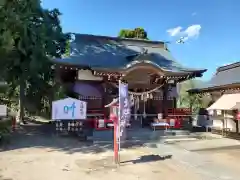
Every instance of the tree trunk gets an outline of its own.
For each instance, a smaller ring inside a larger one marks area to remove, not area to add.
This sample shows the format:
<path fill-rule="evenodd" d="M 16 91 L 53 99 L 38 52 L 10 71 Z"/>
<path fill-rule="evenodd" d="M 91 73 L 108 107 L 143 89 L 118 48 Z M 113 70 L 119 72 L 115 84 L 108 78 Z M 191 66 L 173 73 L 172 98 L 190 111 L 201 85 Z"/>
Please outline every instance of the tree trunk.
<path fill-rule="evenodd" d="M 193 110 L 193 108 L 194 101 L 191 95 L 189 97 L 190 102 L 189 100 L 189 107 L 191 114 Z"/>
<path fill-rule="evenodd" d="M 24 93 L 25 89 L 25 82 L 26 81 L 22 80 L 20 82 L 20 86 L 19 101 L 19 110 L 18 114 L 19 120 L 20 123 L 24 123 L 24 103 L 25 91 Z"/>

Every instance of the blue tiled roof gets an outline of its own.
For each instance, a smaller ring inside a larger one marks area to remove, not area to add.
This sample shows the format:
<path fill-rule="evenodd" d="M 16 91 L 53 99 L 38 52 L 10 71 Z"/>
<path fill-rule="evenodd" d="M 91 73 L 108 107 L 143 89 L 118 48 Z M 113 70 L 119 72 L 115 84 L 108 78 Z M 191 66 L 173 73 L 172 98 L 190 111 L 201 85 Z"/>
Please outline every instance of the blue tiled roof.
<path fill-rule="evenodd" d="M 116 69 L 123 69 L 131 62 L 127 57 L 135 55 L 141 53 L 143 48 L 147 50 L 148 52 L 146 56 L 147 60 L 152 62 L 156 64 L 164 70 L 168 71 L 177 72 L 187 72 L 200 71 L 204 72 L 206 70 L 200 70 L 189 68 L 184 67 L 178 63 L 176 61 L 171 55 L 169 51 L 163 48 L 163 42 L 157 42 L 134 40 L 106 37 L 97 36 L 89 35 L 76 34 L 75 39 L 71 44 L 71 53 L 70 57 L 66 57 L 61 59 L 55 59 L 54 62 L 59 63 L 80 66 L 85 66 L 93 68 Z M 162 47 L 159 46 L 162 45 Z"/>
<path fill-rule="evenodd" d="M 240 84 L 240 62 L 236 63 L 225 66 L 218 68 L 217 73 L 207 82 L 201 86 L 198 87 L 194 89 L 189 90 L 189 92 L 197 92 L 206 91 L 212 89 L 220 88 L 235 84 Z"/>

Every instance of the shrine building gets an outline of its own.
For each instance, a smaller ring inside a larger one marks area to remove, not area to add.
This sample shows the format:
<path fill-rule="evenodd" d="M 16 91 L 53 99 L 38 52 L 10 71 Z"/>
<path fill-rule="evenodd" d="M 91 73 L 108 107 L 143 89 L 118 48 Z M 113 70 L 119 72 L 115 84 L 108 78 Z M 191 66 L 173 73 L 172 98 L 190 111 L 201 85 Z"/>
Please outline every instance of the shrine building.
<path fill-rule="evenodd" d="M 114 98 L 118 97 L 118 84 L 119 80 L 128 83 L 130 97 L 134 105 L 132 110 L 132 114 L 144 114 L 145 116 L 162 113 L 163 117 L 167 116 L 167 109 L 176 108 L 176 103 L 178 96 L 176 84 L 197 77 L 201 77 L 207 69 L 195 69 L 185 67 L 178 63 L 171 54 L 165 42 L 159 41 L 154 41 L 135 39 L 129 39 L 114 37 L 101 36 L 82 34 L 74 34 L 73 39 L 70 44 L 70 56 L 54 60 L 56 73 L 56 77 L 62 84 L 65 89 L 68 96 L 80 99 L 87 102 L 87 111 L 89 116 L 109 116 L 109 109 L 103 107 L 113 101 Z"/>
<path fill-rule="evenodd" d="M 207 108 L 211 117 L 212 123 L 212 129 L 220 130 L 224 130 L 232 132 L 236 132 L 239 133 L 239 129 L 240 123 L 239 124 L 240 116 L 238 118 L 237 115 L 240 115 L 239 111 L 240 109 L 240 62 L 234 63 L 218 67 L 216 70 L 216 72 L 211 79 L 202 86 L 194 89 L 187 91 L 192 94 L 198 94 L 202 96 L 208 96 L 211 98 L 211 102 L 208 108 Z"/>

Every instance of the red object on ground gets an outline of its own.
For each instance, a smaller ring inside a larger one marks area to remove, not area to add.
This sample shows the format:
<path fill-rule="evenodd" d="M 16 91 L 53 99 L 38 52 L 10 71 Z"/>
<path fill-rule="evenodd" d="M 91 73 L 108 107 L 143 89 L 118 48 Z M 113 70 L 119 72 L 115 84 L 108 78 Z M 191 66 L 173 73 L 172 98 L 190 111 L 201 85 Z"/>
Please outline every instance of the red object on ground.
<path fill-rule="evenodd" d="M 181 129 L 181 119 L 179 118 L 177 118 L 175 122 L 175 128 L 179 129 L 180 127 Z"/>
<path fill-rule="evenodd" d="M 16 118 L 17 117 L 13 116 L 12 121 L 12 131 L 15 131 L 16 129 Z"/>
<path fill-rule="evenodd" d="M 170 125 L 171 123 L 170 124 L 171 119 L 174 119 L 174 126 L 171 126 L 169 127 L 172 128 L 178 129 L 181 128 L 181 119 L 178 117 L 167 117 L 167 123 Z"/>
<path fill-rule="evenodd" d="M 167 114 L 170 118 L 175 119 L 177 120 L 175 120 L 175 124 L 174 128 L 179 129 L 183 126 L 183 122 L 185 117 L 190 117 L 191 115 L 191 109 L 187 108 L 171 108 L 173 109 L 168 109 L 167 113 L 169 114 Z"/>
<path fill-rule="evenodd" d="M 118 142 L 119 144 L 117 135 L 118 131 L 118 119 L 116 115 L 114 114 L 110 114 L 110 120 L 113 121 L 114 125 L 114 155 L 115 163 L 118 164 L 119 162 L 119 152 L 118 154 L 119 147 Z"/>
<path fill-rule="evenodd" d="M 236 119 L 239 120 L 240 120 L 240 112 L 238 112 L 236 116 Z"/>

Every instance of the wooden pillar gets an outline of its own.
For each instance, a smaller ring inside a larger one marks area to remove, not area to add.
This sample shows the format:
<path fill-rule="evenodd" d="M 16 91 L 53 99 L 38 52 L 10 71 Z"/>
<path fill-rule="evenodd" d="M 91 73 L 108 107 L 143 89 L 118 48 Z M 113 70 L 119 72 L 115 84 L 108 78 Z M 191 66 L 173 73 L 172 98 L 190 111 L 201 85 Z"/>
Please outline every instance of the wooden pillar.
<path fill-rule="evenodd" d="M 177 101 L 176 97 L 173 97 L 172 102 L 173 106 L 171 107 L 175 109 L 176 107 L 177 109 Z"/>
<path fill-rule="evenodd" d="M 237 120 L 235 121 L 236 125 L 236 133 L 239 133 L 239 120 Z"/>
<path fill-rule="evenodd" d="M 168 104 L 167 106 L 168 102 L 167 103 L 168 99 L 167 100 L 168 93 L 168 84 L 164 84 L 163 89 L 163 97 L 162 106 L 162 110 L 163 118 L 166 118 L 167 114 L 167 112 L 168 106 L 167 108 Z"/>
<path fill-rule="evenodd" d="M 177 97 L 173 97 L 173 108 L 177 108 Z M 177 85 L 176 82 L 173 86 L 175 89 L 176 95 L 178 93 L 177 90 Z"/>
<path fill-rule="evenodd" d="M 102 106 L 105 117 L 106 116 L 110 115 L 109 114 L 109 108 L 105 108 L 105 104 L 106 106 L 108 104 L 107 95 L 107 85 L 105 81 L 103 81 L 102 84 L 102 93 L 101 91 L 102 99 Z"/>

